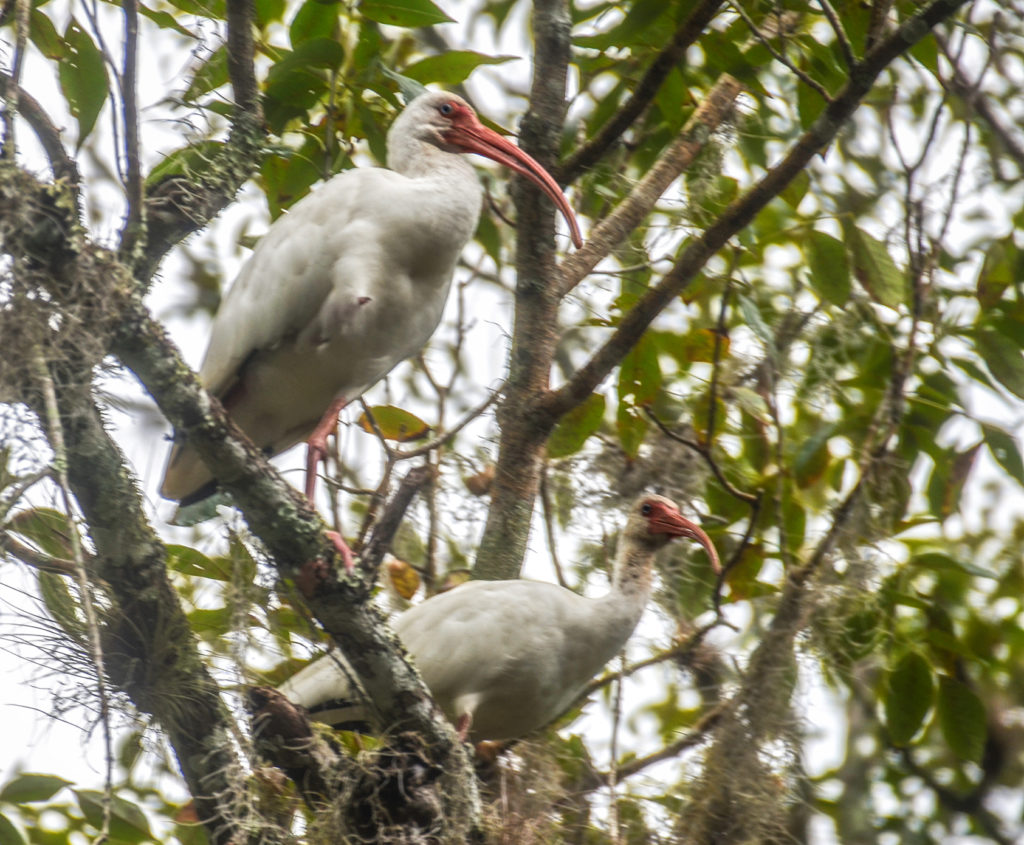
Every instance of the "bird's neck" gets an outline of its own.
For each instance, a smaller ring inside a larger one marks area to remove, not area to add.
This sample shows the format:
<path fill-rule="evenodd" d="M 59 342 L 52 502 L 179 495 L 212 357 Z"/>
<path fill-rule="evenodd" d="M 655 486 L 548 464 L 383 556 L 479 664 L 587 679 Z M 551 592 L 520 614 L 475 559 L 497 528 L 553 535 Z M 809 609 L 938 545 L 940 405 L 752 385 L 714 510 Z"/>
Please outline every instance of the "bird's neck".
<path fill-rule="evenodd" d="M 393 170 L 412 179 L 437 179 L 442 182 L 454 184 L 468 182 L 478 183 L 478 179 L 472 165 L 462 154 L 445 151 L 423 140 L 406 135 L 389 139 L 388 154 L 388 166 Z"/>
<path fill-rule="evenodd" d="M 648 550 L 627 547 L 621 551 L 615 562 L 612 589 L 609 597 L 625 605 L 637 605 L 641 611 L 650 595 L 652 586 L 652 571 L 653 553 Z"/>

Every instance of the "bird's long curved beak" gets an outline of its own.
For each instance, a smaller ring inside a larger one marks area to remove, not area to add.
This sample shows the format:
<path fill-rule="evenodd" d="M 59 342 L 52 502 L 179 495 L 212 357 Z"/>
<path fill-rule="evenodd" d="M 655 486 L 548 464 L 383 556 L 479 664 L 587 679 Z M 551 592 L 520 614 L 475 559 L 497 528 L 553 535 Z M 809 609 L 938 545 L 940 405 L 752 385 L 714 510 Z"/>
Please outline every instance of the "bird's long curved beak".
<path fill-rule="evenodd" d="M 485 126 L 474 116 L 471 120 L 465 119 L 454 125 L 445 134 L 445 140 L 465 151 L 482 155 L 498 162 L 531 180 L 555 203 L 568 224 L 573 245 L 578 249 L 583 243 L 580 228 L 568 201 L 553 178 L 537 161 L 504 137 Z"/>
<path fill-rule="evenodd" d="M 716 574 L 721 572 L 721 563 L 716 550 L 710 538 L 700 526 L 682 516 L 678 511 L 674 512 L 666 507 L 656 511 L 649 519 L 649 530 L 655 533 L 662 533 L 675 537 L 685 537 L 695 540 L 701 544 L 709 556 L 712 568 Z"/>

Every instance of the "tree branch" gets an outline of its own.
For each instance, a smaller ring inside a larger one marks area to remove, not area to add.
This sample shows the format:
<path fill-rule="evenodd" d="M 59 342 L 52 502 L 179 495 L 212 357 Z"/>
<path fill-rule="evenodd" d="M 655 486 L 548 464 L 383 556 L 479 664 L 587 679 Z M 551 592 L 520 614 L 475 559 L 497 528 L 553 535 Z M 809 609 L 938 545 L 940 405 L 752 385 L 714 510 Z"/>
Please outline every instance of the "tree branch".
<path fill-rule="evenodd" d="M 86 386 L 78 383 L 66 370 L 53 377 L 56 401 L 66 440 L 68 480 L 88 524 L 98 554 L 94 561 L 98 575 L 103 581 L 113 606 L 106 611 L 102 631 L 106 666 L 111 682 L 126 693 L 141 711 L 152 715 L 165 731 L 187 785 L 196 803 L 197 813 L 213 842 L 227 844 L 238 835 L 223 808 L 235 790 L 230 773 L 238 770 L 231 748 L 229 717 L 219 697 L 219 690 L 204 666 L 177 597 L 165 574 L 165 549 L 146 522 L 138 493 L 124 466 L 124 458 L 105 430 Z M 30 403 L 41 419 L 47 418 L 43 398 L 38 394 Z M 189 702 L 186 709 L 179 705 L 183 698 Z"/>
<path fill-rule="evenodd" d="M 566 258 L 560 266 L 561 275 L 559 296 L 565 296 L 584 278 L 650 214 L 659 199 L 677 177 L 690 166 L 729 113 L 736 98 L 742 89 L 741 84 L 733 77 L 723 74 L 688 120 L 676 140 L 663 151 L 654 165 L 612 213 L 591 230 L 589 238 L 582 248 Z"/>
<path fill-rule="evenodd" d="M 515 178 L 511 191 L 518 213 L 515 307 L 510 367 L 505 396 L 496 413 L 501 430 L 499 453 L 487 521 L 477 554 L 473 577 L 494 579 L 516 577 L 523 562 L 540 478 L 543 442 L 532 419 L 522 413 L 531 395 L 548 390 L 551 365 L 558 339 L 554 328 L 557 323 L 558 295 L 552 280 L 558 277 L 554 251 L 554 206 L 538 189 L 525 179 Z M 536 48 L 529 109 L 522 122 L 519 144 L 542 164 L 551 165 L 557 154 L 565 113 L 565 84 L 570 51 L 571 19 L 567 0 L 534 0 L 533 26 Z"/>
<path fill-rule="evenodd" d="M 723 4 L 723 0 L 702 0 L 677 30 L 670 41 L 653 60 L 633 90 L 631 96 L 588 142 L 573 153 L 553 174 L 561 184 L 571 183 L 583 171 L 595 165 L 622 135 L 647 109 L 671 71 L 682 61 L 688 48 L 695 43 L 704 30 L 714 18 Z"/>
<path fill-rule="evenodd" d="M 742 196 L 731 204 L 701 236 L 687 244 L 673 268 L 627 313 L 609 339 L 560 389 L 547 395 L 535 408 L 555 421 L 592 393 L 637 342 L 657 315 L 682 292 L 709 259 L 743 228 L 807 166 L 814 155 L 830 144 L 870 90 L 879 74 L 904 52 L 963 4 L 966 0 L 934 0 L 871 51 L 851 74 L 848 82 L 809 129 L 795 142 L 783 159 Z"/>
<path fill-rule="evenodd" d="M 125 35 L 123 67 L 121 75 L 121 98 L 123 107 L 125 171 L 125 188 L 127 196 L 127 211 L 121 239 L 120 252 L 123 258 L 130 258 L 144 240 L 145 211 L 140 156 L 139 121 L 137 93 L 138 0 L 124 0 L 123 4 Z"/>
<path fill-rule="evenodd" d="M 262 109 L 254 67 L 253 9 L 251 0 L 227 0 L 227 42 L 228 70 L 234 94 L 235 107 L 229 139 L 207 171 L 207 177 L 200 183 L 184 177 L 170 177 L 151 187 L 146 196 L 148 235 L 146 249 L 137 262 L 136 276 L 145 283 L 150 279 L 167 251 L 188 235 L 202 228 L 232 201 L 238 190 L 256 172 L 262 157 L 265 140 Z"/>
<path fill-rule="evenodd" d="M 379 610 L 369 602 L 369 591 L 358 573 L 345 577 L 323 563 L 335 559 L 336 553 L 324 534 L 326 527 L 305 498 L 288 485 L 226 415 L 220 403 L 206 393 L 160 325 L 155 322 L 137 298 L 123 313 L 123 321 L 111 349 L 133 370 L 173 426 L 189 436 L 189 442 L 240 507 L 253 533 L 265 543 L 281 576 L 294 580 L 314 616 L 342 649 L 384 724 L 391 729 L 411 731 L 423 737 L 454 781 L 449 788 L 457 830 L 474 826 L 479 810 L 476 788 L 468 758 L 452 727 L 433 702 Z"/>
<path fill-rule="evenodd" d="M 75 196 L 77 201 L 80 178 L 76 162 L 68 156 L 61 139 L 60 131 L 38 101 L 16 83 L 8 74 L 0 72 L 0 96 L 6 100 L 17 98 L 18 114 L 25 119 L 35 134 L 46 155 L 55 179 L 65 179 L 75 191 Z"/>

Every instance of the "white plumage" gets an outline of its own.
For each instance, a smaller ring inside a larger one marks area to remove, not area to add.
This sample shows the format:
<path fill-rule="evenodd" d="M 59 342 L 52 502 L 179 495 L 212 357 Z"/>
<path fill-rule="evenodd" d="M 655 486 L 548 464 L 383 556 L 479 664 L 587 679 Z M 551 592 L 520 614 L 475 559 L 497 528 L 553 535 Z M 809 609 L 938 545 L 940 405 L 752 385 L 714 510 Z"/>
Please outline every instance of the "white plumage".
<path fill-rule="evenodd" d="M 305 439 L 309 444 L 306 491 L 312 497 L 317 466 L 340 409 L 426 344 L 439 322 L 458 257 L 476 229 L 483 193 L 474 169 L 460 153 L 473 152 L 490 157 L 526 175 L 550 196 L 568 220 L 574 242 L 580 244 L 579 228 L 562 193 L 539 164 L 501 136 L 481 125 L 470 106 L 453 94 L 431 92 L 414 99 L 395 121 L 388 134 L 389 170 L 369 168 L 342 173 L 297 204 L 273 224 L 242 269 L 218 311 L 200 373 L 204 385 L 223 402 L 231 416 L 257 446 L 276 455 Z M 173 447 L 160 491 L 164 497 L 186 503 L 199 500 L 213 492 L 213 478 L 184 440 Z"/>
<path fill-rule="evenodd" d="M 650 594 L 654 554 L 674 537 L 690 537 L 703 545 L 717 570 L 718 558 L 710 539 L 697 525 L 684 518 L 670 499 L 646 494 L 634 504 L 619 542 L 612 587 L 605 597 L 590 600 L 553 584 L 524 580 L 470 582 L 425 601 L 400 615 L 393 625 L 434 698 L 450 720 L 475 741 L 509 739 L 523 736 L 551 722 L 571 705 L 586 684 L 624 646 L 640 618 Z M 308 665 L 278 688 L 290 700 L 307 708 L 314 718 L 334 725 L 374 721 L 338 657 L 330 653 Z"/>

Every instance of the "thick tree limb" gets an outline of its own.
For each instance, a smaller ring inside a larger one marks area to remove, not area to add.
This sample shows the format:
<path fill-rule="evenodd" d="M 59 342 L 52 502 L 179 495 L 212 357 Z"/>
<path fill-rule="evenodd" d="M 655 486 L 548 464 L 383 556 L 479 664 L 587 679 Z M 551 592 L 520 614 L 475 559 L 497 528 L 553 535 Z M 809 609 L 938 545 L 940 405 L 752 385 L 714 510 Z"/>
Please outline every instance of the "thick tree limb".
<path fill-rule="evenodd" d="M 327 528 L 305 498 L 287 484 L 202 387 L 160 325 L 155 322 L 138 299 L 124 311 L 124 320 L 111 349 L 131 368 L 175 428 L 185 433 L 202 459 L 237 502 L 254 534 L 265 544 L 282 576 L 295 580 L 313 615 L 343 650 L 377 712 L 380 724 L 421 735 L 449 774 L 455 829 L 465 830 L 475 825 L 479 809 L 469 758 L 451 726 L 436 707 L 379 610 L 369 603 L 369 591 L 358 574 L 340 578 L 337 569 L 323 564 L 336 558 L 334 549 L 323 533 Z"/>
<path fill-rule="evenodd" d="M 166 576 L 164 547 L 146 522 L 135 482 L 127 473 L 123 456 L 105 430 L 88 391 L 65 370 L 53 378 L 66 441 L 68 478 L 96 546 L 95 570 L 114 606 L 107 612 L 102 631 L 107 668 L 111 681 L 128 694 L 140 711 L 152 715 L 165 731 L 196 805 L 197 813 L 214 843 L 228 843 L 238 835 L 225 810 L 235 787 L 229 773 L 239 770 L 231 750 L 229 719 L 217 686 L 205 668 L 176 595 Z M 46 418 L 41 395 L 30 402 L 38 415 Z"/>
<path fill-rule="evenodd" d="M 668 44 L 649 65 L 627 101 L 602 127 L 595 136 L 571 155 L 553 174 L 561 184 L 570 183 L 583 171 L 597 163 L 607 151 L 622 135 L 647 109 L 671 71 L 682 61 L 688 48 L 695 43 L 703 31 L 714 18 L 723 4 L 723 0 L 702 0 L 677 30 Z"/>
<path fill-rule="evenodd" d="M 811 127 L 794 144 L 784 158 L 742 196 L 731 204 L 701 236 L 687 244 L 673 268 L 626 314 L 613 334 L 564 386 L 542 399 L 535 410 L 556 420 L 592 393 L 637 342 L 657 315 L 680 294 L 710 258 L 743 228 L 803 170 L 820 150 L 830 144 L 870 90 L 879 74 L 904 52 L 963 4 L 966 0 L 935 0 L 887 38 L 877 44 L 850 75 L 850 79 Z"/>
<path fill-rule="evenodd" d="M 543 436 L 538 440 L 533 422 L 522 411 L 530 396 L 547 391 L 557 337 L 558 293 L 551 281 L 558 278 L 554 250 L 554 205 L 526 180 L 517 177 L 512 184 L 518 215 L 516 255 L 517 285 L 510 367 L 505 396 L 497 410 L 501 433 L 495 479 L 491 487 L 491 505 L 474 568 L 474 578 L 505 578 L 517 576 L 524 555 L 540 479 Z M 557 154 L 565 113 L 565 85 L 570 52 L 571 17 L 567 0 L 535 0 L 533 21 L 536 49 L 529 110 L 521 124 L 520 145 L 542 164 L 551 165 Z"/>

